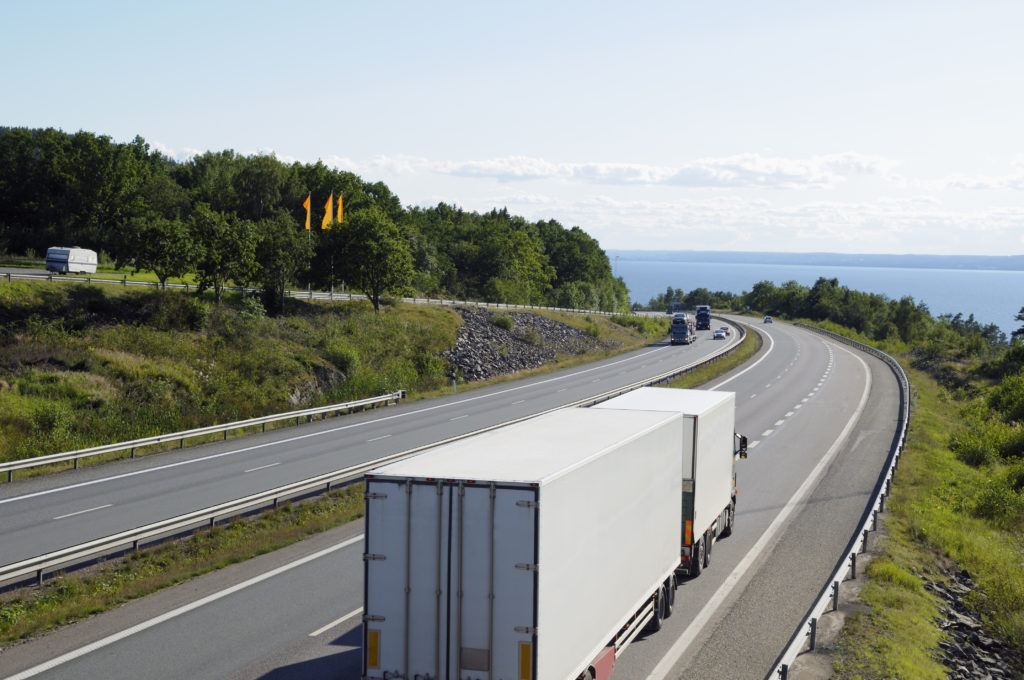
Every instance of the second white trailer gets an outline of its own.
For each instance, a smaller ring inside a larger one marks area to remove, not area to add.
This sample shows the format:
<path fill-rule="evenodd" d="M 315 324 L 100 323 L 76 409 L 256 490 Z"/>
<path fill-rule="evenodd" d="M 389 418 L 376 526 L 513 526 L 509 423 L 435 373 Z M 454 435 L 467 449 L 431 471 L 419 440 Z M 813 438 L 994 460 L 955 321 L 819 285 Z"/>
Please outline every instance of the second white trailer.
<path fill-rule="evenodd" d="M 670 412 L 682 415 L 681 457 L 682 515 L 683 530 L 680 554 L 680 567 L 691 576 L 696 576 L 709 565 L 712 546 L 717 537 L 730 535 L 734 524 L 737 493 L 735 462 L 737 456 L 746 457 L 746 438 L 735 435 L 735 396 L 734 392 L 644 387 L 623 394 L 591 407 L 595 409 L 626 409 L 647 412 Z"/>

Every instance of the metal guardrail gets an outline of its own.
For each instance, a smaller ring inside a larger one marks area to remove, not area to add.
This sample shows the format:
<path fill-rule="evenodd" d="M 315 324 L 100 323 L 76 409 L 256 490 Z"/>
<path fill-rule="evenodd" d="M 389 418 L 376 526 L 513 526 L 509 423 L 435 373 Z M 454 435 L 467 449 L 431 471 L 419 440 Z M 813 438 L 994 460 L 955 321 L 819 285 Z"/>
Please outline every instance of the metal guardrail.
<path fill-rule="evenodd" d="M 887 363 L 900 381 L 902 404 L 898 437 L 890 452 L 859 527 L 852 537 L 831 576 L 816 600 L 767 675 L 765 680 L 787 680 L 790 666 L 806 647 L 810 651 L 814 650 L 817 622 L 830 606 L 833 611 L 838 608 L 839 584 L 849 576 L 855 579 L 857 555 L 865 550 L 869 532 L 877 529 L 878 513 L 884 511 L 885 498 L 889 495 L 892 479 L 905 446 L 910 413 L 910 384 L 905 372 L 897 361 L 887 354 L 867 345 L 829 331 L 805 324 L 797 323 L 799 327 L 819 333 L 873 355 Z"/>
<path fill-rule="evenodd" d="M 400 300 L 411 303 L 432 303 L 453 306 L 474 306 L 501 309 L 526 310 L 546 310 L 612 316 L 620 313 L 607 311 L 511 304 L 436 298 L 404 297 Z M 160 282 L 138 281 L 129 280 L 125 274 L 119 279 L 100 276 L 82 276 L 43 274 L 26 274 L 7 272 L 1 275 L 9 282 L 15 279 L 57 281 L 90 283 L 102 283 L 126 286 L 160 287 Z M 344 292 L 340 293 L 333 291 L 316 291 L 308 290 L 285 290 L 285 296 L 300 299 L 335 300 L 363 300 L 365 295 Z M 247 293 L 258 292 L 258 289 L 239 287 L 225 287 L 224 290 Z M 195 286 L 179 283 L 166 283 L 167 288 L 190 290 Z"/>
<path fill-rule="evenodd" d="M 385 464 L 407 458 L 432 448 L 540 415 L 549 411 L 544 411 L 476 430 L 441 441 L 435 442 L 361 464 L 160 521 L 0 567 L 0 585 L 34 574 L 37 583 L 41 583 L 46 572 L 84 562 L 129 546 L 137 549 L 141 542 L 164 536 L 172 536 L 186 529 L 223 519 L 270 504 L 276 505 L 280 500 L 308 493 L 322 487 L 326 492 L 334 485 L 354 480 L 370 470 Z M 708 358 L 641 381 L 549 410 L 595 404 L 639 387 L 667 383 L 676 377 L 729 355 L 739 347 L 747 332 L 744 324 L 737 324 L 740 330 L 737 341 Z"/>
<path fill-rule="evenodd" d="M 302 417 L 311 418 L 316 415 L 321 415 L 326 418 L 326 414 L 383 404 L 388 405 L 392 400 L 396 403 L 401 399 L 406 398 L 406 390 L 400 390 L 393 393 L 350 402 L 310 408 L 284 413 L 265 416 L 219 425 L 208 426 L 185 431 L 154 436 L 49 455 L 0 463 L 0 473 L 6 471 L 8 475 L 8 482 L 13 481 L 14 471 L 55 463 L 73 460 L 75 469 L 78 468 L 79 459 L 118 451 L 131 450 L 131 457 L 135 458 L 135 449 L 150 445 L 168 442 L 179 441 L 182 448 L 185 439 L 223 432 L 225 441 L 229 431 L 260 425 L 265 433 L 267 423 L 295 419 L 297 425 Z"/>

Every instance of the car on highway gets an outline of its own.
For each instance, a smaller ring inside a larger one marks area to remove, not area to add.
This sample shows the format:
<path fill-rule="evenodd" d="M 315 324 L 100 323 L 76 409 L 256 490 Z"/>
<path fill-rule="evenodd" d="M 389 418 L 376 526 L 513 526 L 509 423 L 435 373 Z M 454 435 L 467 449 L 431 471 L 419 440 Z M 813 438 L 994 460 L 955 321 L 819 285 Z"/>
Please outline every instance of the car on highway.
<path fill-rule="evenodd" d="M 713 338 L 717 340 L 720 339 L 726 339 L 726 334 L 723 329 L 719 328 L 714 330 Z"/>
<path fill-rule="evenodd" d="M 763 322 L 766 323 L 773 323 L 773 320 L 771 316 L 770 315 L 766 315 L 768 316 L 765 316 Z"/>
<path fill-rule="evenodd" d="M 723 326 L 719 329 L 727 336 L 731 335 L 731 328 L 727 326 Z"/>

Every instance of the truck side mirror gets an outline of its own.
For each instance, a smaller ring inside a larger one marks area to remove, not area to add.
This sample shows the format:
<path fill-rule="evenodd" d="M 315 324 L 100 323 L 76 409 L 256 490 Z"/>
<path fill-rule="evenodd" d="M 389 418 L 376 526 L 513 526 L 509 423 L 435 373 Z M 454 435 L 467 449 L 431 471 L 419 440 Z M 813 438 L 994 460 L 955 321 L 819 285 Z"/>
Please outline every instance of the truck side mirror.
<path fill-rule="evenodd" d="M 737 435 L 739 446 L 737 451 L 740 459 L 747 459 L 747 450 L 748 446 L 747 441 L 747 437 L 743 435 Z"/>

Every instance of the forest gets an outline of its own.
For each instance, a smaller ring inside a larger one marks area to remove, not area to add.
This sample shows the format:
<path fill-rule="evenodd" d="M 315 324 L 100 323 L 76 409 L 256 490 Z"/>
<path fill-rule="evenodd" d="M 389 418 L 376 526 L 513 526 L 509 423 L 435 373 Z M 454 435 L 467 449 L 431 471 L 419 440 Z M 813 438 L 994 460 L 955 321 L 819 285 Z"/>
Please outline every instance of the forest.
<path fill-rule="evenodd" d="M 529 221 L 498 208 L 482 214 L 443 203 L 431 208 L 404 206 L 385 184 L 367 182 L 354 174 L 315 163 L 284 163 L 271 154 L 244 156 L 231 150 L 208 151 L 180 163 L 156 151 L 140 136 L 125 144 L 92 132 L 0 127 L 0 253 L 40 256 L 52 245 L 89 247 L 116 266 L 154 273 L 161 282 L 190 274 L 219 300 L 226 284 L 260 287 L 264 308 L 272 313 L 281 308 L 286 285 L 327 289 L 343 283 L 362 292 L 378 307 L 382 296 L 405 294 L 614 311 L 628 309 L 628 291 L 622 279 L 614 277 L 609 261 L 598 242 L 578 227 L 566 228 L 554 220 Z M 342 219 L 324 223 L 326 203 L 343 198 Z M 306 199 L 310 203 L 310 230 L 306 229 Z"/>

